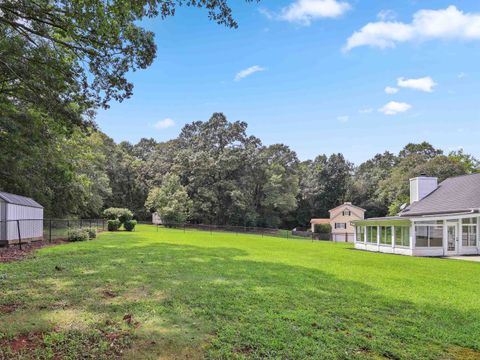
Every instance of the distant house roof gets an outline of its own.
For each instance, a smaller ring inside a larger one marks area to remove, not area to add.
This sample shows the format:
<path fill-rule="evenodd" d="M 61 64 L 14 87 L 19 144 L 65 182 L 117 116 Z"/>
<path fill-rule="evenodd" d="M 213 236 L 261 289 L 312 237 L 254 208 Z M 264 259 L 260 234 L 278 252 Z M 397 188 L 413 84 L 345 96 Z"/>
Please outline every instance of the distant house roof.
<path fill-rule="evenodd" d="M 34 200 L 30 198 L 18 195 L 8 193 L 4 192 L 0 192 L 0 199 L 7 203 L 25 206 L 37 208 L 43 208 L 43 206 L 42 206 Z"/>
<path fill-rule="evenodd" d="M 398 214 L 403 217 L 442 214 L 467 212 L 480 209 L 480 174 L 467 175 L 449 178 L 440 183 L 434 191 L 421 200 L 413 203 Z"/>
<path fill-rule="evenodd" d="M 312 224 L 330 224 L 330 219 L 318 218 L 314 219 L 311 219 L 310 222 Z"/>
<path fill-rule="evenodd" d="M 351 207 L 359 210 L 365 212 L 366 210 L 362 208 L 352 204 L 351 202 L 345 202 L 345 203 L 334 208 L 329 210 L 329 212 L 331 212 L 339 208 L 344 207 Z"/>

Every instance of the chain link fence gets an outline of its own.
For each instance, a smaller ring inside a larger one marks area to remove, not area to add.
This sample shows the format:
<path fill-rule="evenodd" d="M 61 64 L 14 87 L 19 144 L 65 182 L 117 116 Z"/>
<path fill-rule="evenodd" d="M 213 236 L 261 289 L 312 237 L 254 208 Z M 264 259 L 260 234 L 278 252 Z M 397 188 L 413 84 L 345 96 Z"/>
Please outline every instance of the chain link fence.
<path fill-rule="evenodd" d="M 51 242 L 52 241 L 67 238 L 69 229 L 79 228 L 92 227 L 99 231 L 103 231 L 106 227 L 106 223 L 104 219 L 24 219 L 20 220 L 14 220 L 0 221 L 0 246 L 17 245 L 21 248 L 23 244 L 34 241 L 43 240 Z"/>
<path fill-rule="evenodd" d="M 162 223 L 164 224 L 156 224 L 157 232 L 161 227 L 177 229 L 185 231 L 190 230 L 204 231 L 213 233 L 214 232 L 226 232 L 240 234 L 251 234 L 263 236 L 268 236 L 279 237 L 289 239 L 314 239 L 311 235 L 307 236 L 301 235 L 295 235 L 293 231 L 274 228 L 261 227 L 241 226 L 226 225 L 202 224 Z M 152 224 L 150 223 L 144 222 L 144 224 Z"/>

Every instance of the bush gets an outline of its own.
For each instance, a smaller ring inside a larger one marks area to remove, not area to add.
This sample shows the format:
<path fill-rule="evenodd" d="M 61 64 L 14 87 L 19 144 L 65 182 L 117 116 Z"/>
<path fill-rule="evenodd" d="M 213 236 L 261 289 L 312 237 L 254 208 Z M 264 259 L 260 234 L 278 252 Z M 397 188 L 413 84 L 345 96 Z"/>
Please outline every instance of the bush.
<path fill-rule="evenodd" d="M 114 220 L 108 220 L 107 225 L 108 232 L 109 231 L 116 231 L 120 228 L 121 224 L 120 220 L 116 219 L 112 219 Z"/>
<path fill-rule="evenodd" d="M 103 214 L 105 219 L 112 220 L 119 220 L 121 224 L 125 224 L 125 222 L 126 222 L 133 219 L 133 214 L 129 209 L 123 208 L 109 208 L 105 210 L 104 210 Z"/>
<path fill-rule="evenodd" d="M 67 237 L 68 241 L 72 242 L 85 241 L 89 240 L 89 232 L 85 229 L 69 229 L 67 235 Z"/>
<path fill-rule="evenodd" d="M 87 227 L 89 228 L 84 228 L 85 232 L 86 230 L 89 236 L 89 239 L 95 239 L 97 234 L 96 228 L 92 227 Z"/>
<path fill-rule="evenodd" d="M 126 231 L 133 231 L 137 223 L 137 221 L 135 220 L 129 220 L 124 223 L 124 227 Z"/>
<path fill-rule="evenodd" d="M 331 233 L 331 225 L 329 224 L 316 224 L 314 227 L 314 232 L 317 233 L 324 234 Z"/>

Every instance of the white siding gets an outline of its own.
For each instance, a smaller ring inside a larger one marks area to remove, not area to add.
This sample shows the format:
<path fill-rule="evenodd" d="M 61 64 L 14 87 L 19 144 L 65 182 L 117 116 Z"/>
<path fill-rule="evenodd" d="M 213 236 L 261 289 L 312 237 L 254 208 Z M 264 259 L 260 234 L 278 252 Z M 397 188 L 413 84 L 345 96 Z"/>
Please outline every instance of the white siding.
<path fill-rule="evenodd" d="M 10 221 L 13 220 L 20 220 L 20 232 L 22 240 L 25 239 L 39 238 L 43 237 L 43 209 L 13 204 L 6 204 L 6 218 L 7 222 L 6 229 L 6 240 L 18 240 L 18 226 L 16 221 Z"/>

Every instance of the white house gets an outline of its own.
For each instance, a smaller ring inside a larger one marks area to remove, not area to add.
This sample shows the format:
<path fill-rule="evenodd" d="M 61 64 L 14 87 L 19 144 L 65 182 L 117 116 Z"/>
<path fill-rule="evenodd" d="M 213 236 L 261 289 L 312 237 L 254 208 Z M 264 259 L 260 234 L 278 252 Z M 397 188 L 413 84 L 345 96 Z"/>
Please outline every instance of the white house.
<path fill-rule="evenodd" d="M 415 256 L 450 256 L 472 254 L 480 254 L 480 229 L 479 225 L 480 211 L 480 174 L 472 174 L 447 179 L 438 185 L 437 178 L 422 176 L 410 179 L 410 204 L 403 209 L 397 216 L 354 221 L 355 229 L 355 248 L 364 250 Z"/>
<path fill-rule="evenodd" d="M 19 231 L 22 242 L 27 242 L 43 239 L 43 207 L 31 198 L 26 197 L 3 192 L 0 192 L 0 246 L 15 244 L 19 242 Z"/>

